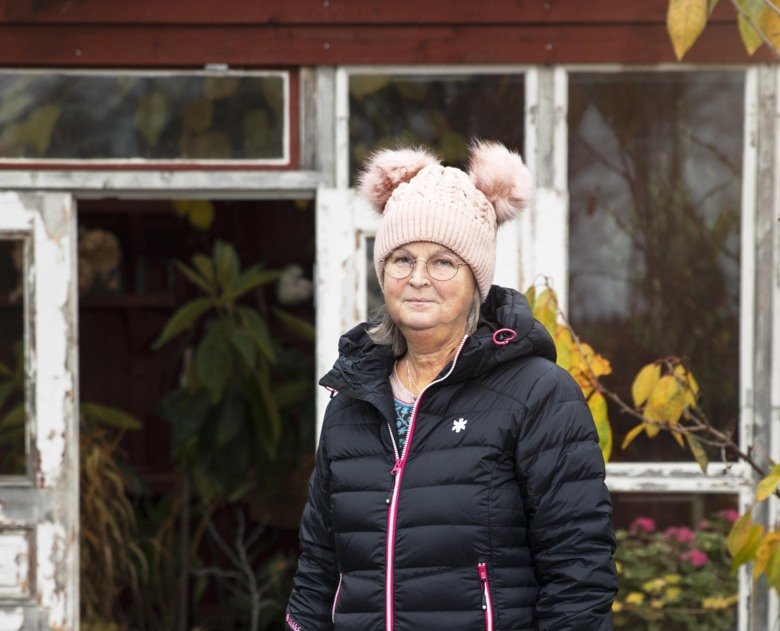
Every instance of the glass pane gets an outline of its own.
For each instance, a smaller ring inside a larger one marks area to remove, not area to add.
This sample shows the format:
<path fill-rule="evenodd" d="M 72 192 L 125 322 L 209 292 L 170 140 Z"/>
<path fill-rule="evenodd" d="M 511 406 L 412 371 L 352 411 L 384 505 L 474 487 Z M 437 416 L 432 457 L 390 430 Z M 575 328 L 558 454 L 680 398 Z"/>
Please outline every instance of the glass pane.
<path fill-rule="evenodd" d="M 350 107 L 350 171 L 353 175 L 369 154 L 379 148 L 404 144 L 421 144 L 436 150 L 446 164 L 463 167 L 467 160 L 469 143 L 473 137 L 497 140 L 522 153 L 524 148 L 524 78 L 523 74 L 455 75 L 438 76 L 408 75 L 357 75 L 350 75 L 349 85 Z"/>
<path fill-rule="evenodd" d="M 0 157 L 36 159 L 248 159 L 283 158 L 286 117 L 285 77 L 281 74 L 266 76 L 145 75 L 141 74 L 48 74 L 0 73 Z"/>
<path fill-rule="evenodd" d="M 25 242 L 21 240 L 0 240 L 0 475 L 24 475 L 26 471 L 25 375 L 23 357 L 24 321 L 24 291 L 23 286 L 24 252 Z"/>
<path fill-rule="evenodd" d="M 736 516 L 736 496 L 689 494 L 631 494 L 613 493 L 614 517 L 618 546 L 615 557 L 619 576 L 619 591 L 614 609 L 614 628 L 635 631 L 650 631 L 658 629 L 681 631 L 706 631 L 735 628 L 738 579 L 730 570 L 731 563 L 726 544 L 726 536 Z"/>
<path fill-rule="evenodd" d="M 638 370 L 649 361 L 671 355 L 688 359 L 701 388 L 703 410 L 719 429 L 736 429 L 738 412 L 740 188 L 742 146 L 743 80 L 742 72 L 714 72 L 579 74 L 570 75 L 569 103 L 570 267 L 570 318 L 579 335 L 612 361 L 614 373 L 605 379 L 606 386 L 630 401 L 630 385 Z M 642 435 L 626 450 L 614 450 L 614 461 L 691 460 L 688 450 L 678 447 L 669 434 L 663 432 L 652 441 Z M 610 410 L 618 446 L 635 421 Z"/>

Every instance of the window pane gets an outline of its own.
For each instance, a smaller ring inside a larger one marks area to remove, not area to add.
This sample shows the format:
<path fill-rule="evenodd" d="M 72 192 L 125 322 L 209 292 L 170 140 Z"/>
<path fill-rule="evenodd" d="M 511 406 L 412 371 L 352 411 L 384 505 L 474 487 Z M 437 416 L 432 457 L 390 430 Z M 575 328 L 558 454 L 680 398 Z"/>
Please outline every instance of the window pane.
<path fill-rule="evenodd" d="M 25 438 L 26 427 L 25 400 L 25 376 L 23 359 L 24 316 L 23 287 L 24 249 L 25 241 L 18 240 L 0 240 L 0 475 L 24 475 L 26 471 Z"/>
<path fill-rule="evenodd" d="M 522 152 L 524 148 L 524 76 L 520 74 L 422 76 L 396 75 L 357 75 L 350 75 L 349 85 L 350 107 L 350 173 L 354 174 L 370 153 L 379 148 L 404 144 L 422 144 L 436 150 L 446 164 L 462 167 L 466 165 L 468 144 L 472 138 L 499 140 L 511 148 Z"/>
<path fill-rule="evenodd" d="M 614 628 L 632 631 L 671 630 L 675 631 L 731 629 L 736 628 L 737 577 L 730 569 L 731 561 L 726 544 L 726 536 L 736 516 L 737 497 L 726 495 L 679 494 L 633 494 L 613 493 L 614 517 L 618 545 L 615 557 L 619 579 L 619 589 L 614 611 Z"/>
<path fill-rule="evenodd" d="M 714 72 L 571 74 L 569 95 L 570 261 L 570 318 L 578 333 L 613 362 L 613 372 L 604 383 L 630 402 L 630 385 L 638 370 L 647 362 L 670 355 L 687 358 L 703 393 L 702 408 L 719 429 L 736 428 L 738 413 L 738 351 L 740 207 L 743 99 L 742 72 Z M 613 451 L 613 460 L 691 460 L 687 450 L 679 448 L 668 434 L 662 433 L 652 441 L 642 435 L 626 451 Z M 635 422 L 612 410 L 616 446 Z"/>
<path fill-rule="evenodd" d="M 284 144 L 287 101 L 284 75 L 254 76 L 234 76 L 122 74 L 76 74 L 0 73 L 0 158 L 53 159 L 190 159 L 282 159 L 286 155 Z"/>

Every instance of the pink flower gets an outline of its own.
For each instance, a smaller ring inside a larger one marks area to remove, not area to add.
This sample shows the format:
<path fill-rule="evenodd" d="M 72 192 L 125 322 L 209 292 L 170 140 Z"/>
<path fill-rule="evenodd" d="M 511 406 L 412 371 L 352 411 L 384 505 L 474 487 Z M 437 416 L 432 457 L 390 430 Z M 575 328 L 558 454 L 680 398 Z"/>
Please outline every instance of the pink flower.
<path fill-rule="evenodd" d="M 695 535 L 693 531 L 686 527 L 671 527 L 664 531 L 664 536 L 669 539 L 673 539 L 680 543 L 690 543 L 695 539 Z"/>
<path fill-rule="evenodd" d="M 655 531 L 656 527 L 656 523 L 652 518 L 646 517 L 638 517 L 631 523 L 630 530 L 636 532 L 640 532 L 651 533 Z"/>
<path fill-rule="evenodd" d="M 709 558 L 706 553 L 697 548 L 693 548 L 685 552 L 680 557 L 681 560 L 690 562 L 694 568 L 699 568 L 708 563 L 709 562 Z"/>
<path fill-rule="evenodd" d="M 720 511 L 719 510 L 718 515 L 731 523 L 733 523 L 737 521 L 739 517 L 738 511 L 731 509 L 724 509 Z"/>

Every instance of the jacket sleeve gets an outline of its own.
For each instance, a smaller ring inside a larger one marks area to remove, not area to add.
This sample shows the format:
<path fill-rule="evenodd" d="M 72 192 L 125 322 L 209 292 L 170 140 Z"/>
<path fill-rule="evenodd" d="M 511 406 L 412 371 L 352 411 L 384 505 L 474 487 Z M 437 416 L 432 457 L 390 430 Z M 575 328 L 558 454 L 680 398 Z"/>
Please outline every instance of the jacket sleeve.
<path fill-rule="evenodd" d="M 302 515 L 299 533 L 299 541 L 302 552 L 299 558 L 297 571 L 294 577 L 294 585 L 288 604 L 285 618 L 286 628 L 295 631 L 323 631 L 333 629 L 331 609 L 338 581 L 338 574 L 330 516 L 330 477 L 326 443 L 326 433 L 323 427 L 317 452 L 315 466 L 309 481 L 309 497 Z"/>
<path fill-rule="evenodd" d="M 613 558 L 616 545 L 611 521 L 611 501 L 604 481 L 605 467 L 591 414 L 579 387 L 565 370 L 555 365 L 538 378 L 530 391 L 516 449 L 517 476 L 524 488 L 528 523 L 528 543 L 532 554 L 535 574 L 540 587 L 534 611 L 534 628 L 538 631 L 607 631 L 612 629 L 611 608 L 617 589 L 617 578 Z"/>

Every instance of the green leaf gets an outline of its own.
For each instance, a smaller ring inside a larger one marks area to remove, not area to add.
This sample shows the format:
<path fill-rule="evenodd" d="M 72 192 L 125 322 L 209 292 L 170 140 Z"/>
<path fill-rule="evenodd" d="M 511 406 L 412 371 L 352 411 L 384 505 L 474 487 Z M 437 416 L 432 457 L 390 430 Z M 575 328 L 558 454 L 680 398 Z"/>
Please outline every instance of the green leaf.
<path fill-rule="evenodd" d="M 186 303 L 173 314 L 166 324 L 161 334 L 151 347 L 156 350 L 178 335 L 193 324 L 196 320 L 213 306 L 213 302 L 207 298 L 198 298 Z"/>
<path fill-rule="evenodd" d="M 315 327 L 309 322 L 288 312 L 277 307 L 273 307 L 272 310 L 275 315 L 286 328 L 304 341 L 311 342 L 315 342 Z"/>
<path fill-rule="evenodd" d="M 690 450 L 696 461 L 699 465 L 703 473 L 707 475 L 708 461 L 708 457 L 700 442 L 690 432 L 686 432 L 685 437 L 688 443 Z"/>
<path fill-rule="evenodd" d="M 269 370 L 266 365 L 261 367 L 257 375 L 257 381 L 262 397 L 269 422 L 270 434 L 274 444 L 277 444 L 281 436 L 281 418 L 279 412 L 278 406 L 271 387 Z"/>
<path fill-rule="evenodd" d="M 138 418 L 120 409 L 93 403 L 82 403 L 80 406 L 81 411 L 84 415 L 86 420 L 102 425 L 125 430 L 138 430 L 142 428 L 143 424 Z"/>
<path fill-rule="evenodd" d="M 233 283 L 229 288 L 225 295 L 227 300 L 234 300 L 238 298 L 256 287 L 264 285 L 277 280 L 281 275 L 281 271 L 271 270 L 264 270 L 258 265 L 251 267 L 235 279 Z"/>
<path fill-rule="evenodd" d="M 178 261 L 173 262 L 177 268 L 188 280 L 208 295 L 213 295 L 215 292 L 215 288 L 209 285 L 208 280 L 194 269 Z"/>
<path fill-rule="evenodd" d="M 760 34 L 754 27 L 746 16 L 739 14 L 738 17 L 738 27 L 739 33 L 748 54 L 752 56 L 756 51 L 763 44 L 763 40 Z"/>
<path fill-rule="evenodd" d="M 277 404 L 280 409 L 284 409 L 288 407 L 295 406 L 308 399 L 314 398 L 315 394 L 313 381 L 307 380 L 300 380 L 298 381 L 291 381 L 283 383 L 275 389 L 275 396 Z"/>
<path fill-rule="evenodd" d="M 237 253 L 234 247 L 228 243 L 222 240 L 217 240 L 214 246 L 214 262 L 218 281 L 221 287 L 228 289 L 234 282 L 239 273 L 240 265 Z"/>
<path fill-rule="evenodd" d="M 265 321 L 255 309 L 243 306 L 238 306 L 236 310 L 242 323 L 251 336 L 262 356 L 268 361 L 274 363 L 276 359 L 274 350 L 267 324 Z"/>
<path fill-rule="evenodd" d="M 214 262 L 208 257 L 202 254 L 195 254 L 192 259 L 193 265 L 207 281 L 208 285 L 215 287 L 217 286 Z"/>
<path fill-rule="evenodd" d="M 228 391 L 225 396 L 220 406 L 216 436 L 217 444 L 223 446 L 228 444 L 233 440 L 240 430 L 245 416 L 241 398 L 234 392 Z"/>
<path fill-rule="evenodd" d="M 211 409 L 209 405 L 208 393 L 203 389 L 191 394 L 186 389 L 178 389 L 167 394 L 160 402 L 159 411 L 160 416 L 171 424 L 172 430 L 172 452 L 175 458 L 181 458 L 186 447 L 197 436 Z"/>
<path fill-rule="evenodd" d="M 217 404 L 221 399 L 231 375 L 233 356 L 229 341 L 222 326 L 213 325 L 195 350 L 195 363 L 197 376 L 200 382 L 209 393 L 212 404 Z"/>
<path fill-rule="evenodd" d="M 708 0 L 708 15 L 711 16 L 711 15 L 719 1 L 720 0 Z"/>
<path fill-rule="evenodd" d="M 254 369 L 257 353 L 257 348 L 254 344 L 251 334 L 246 330 L 242 328 L 235 328 L 231 337 L 231 344 L 241 357 L 249 370 Z"/>
<path fill-rule="evenodd" d="M 551 335 L 555 336 L 557 325 L 557 310 L 558 312 L 557 298 L 553 290 L 547 287 L 538 297 L 536 301 L 533 314 L 536 319 L 540 321 Z"/>
<path fill-rule="evenodd" d="M 0 421 L 0 429 L 4 430 L 13 427 L 23 426 L 26 418 L 24 403 L 19 403 L 10 410 Z"/>
<path fill-rule="evenodd" d="M 667 30 L 670 36 L 677 59 L 681 60 L 698 38 L 706 26 L 708 15 L 708 0 L 669 0 L 667 16 Z"/>
<path fill-rule="evenodd" d="M 0 410 L 4 406 L 9 397 L 17 390 L 17 384 L 13 381 L 6 381 L 0 385 Z"/>

